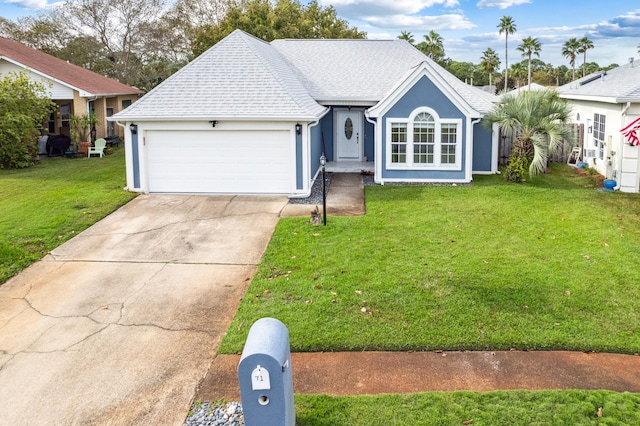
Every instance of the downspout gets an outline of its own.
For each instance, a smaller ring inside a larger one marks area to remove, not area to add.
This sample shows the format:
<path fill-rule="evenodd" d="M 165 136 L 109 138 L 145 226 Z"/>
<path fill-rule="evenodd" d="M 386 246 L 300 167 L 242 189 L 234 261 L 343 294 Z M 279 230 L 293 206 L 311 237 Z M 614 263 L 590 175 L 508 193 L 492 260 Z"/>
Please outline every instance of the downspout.
<path fill-rule="evenodd" d="M 622 170 L 622 166 L 624 142 L 620 146 L 620 152 L 616 152 L 616 160 L 617 164 L 616 173 L 616 180 L 617 184 L 614 190 L 619 190 L 621 186 Z M 626 127 L 627 123 L 626 122 L 627 113 L 631 106 L 631 102 L 628 101 L 622 111 L 622 128 Z"/>
<path fill-rule="evenodd" d="M 367 108 L 364 112 L 364 116 L 366 120 L 374 126 L 374 163 L 374 182 L 379 184 L 384 185 L 384 182 L 381 178 L 382 154 L 381 151 L 376 149 L 379 142 L 377 120 L 372 120 L 369 116 L 369 111 Z"/>

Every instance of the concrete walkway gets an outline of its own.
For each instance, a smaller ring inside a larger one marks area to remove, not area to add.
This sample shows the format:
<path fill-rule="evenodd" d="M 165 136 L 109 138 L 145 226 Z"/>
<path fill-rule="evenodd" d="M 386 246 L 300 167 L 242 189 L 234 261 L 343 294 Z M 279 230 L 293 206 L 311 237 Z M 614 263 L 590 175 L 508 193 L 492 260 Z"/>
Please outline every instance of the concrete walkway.
<path fill-rule="evenodd" d="M 361 173 L 333 173 L 326 200 L 327 206 L 327 217 L 332 216 L 357 216 L 366 214 L 363 179 Z M 311 211 L 315 209 L 316 205 L 292 204 L 288 204 L 282 211 L 282 217 L 303 216 L 310 216 Z M 322 206 L 320 203 L 319 208 L 320 213 L 322 213 Z"/>
<path fill-rule="evenodd" d="M 604 389 L 622 392 L 640 392 L 640 356 L 599 353 L 498 351 L 494 352 L 359 352 L 337 353 L 293 353 L 291 360 L 295 394 L 370 395 L 389 393 L 408 393 L 434 391 L 456 391 L 460 390 L 479 391 L 503 390 L 584 389 L 589 390 Z M 237 369 L 240 355 L 219 355 L 215 359 L 205 380 L 200 386 L 196 395 L 196 401 L 214 401 L 220 399 L 239 400 Z"/>
<path fill-rule="evenodd" d="M 0 425 L 182 425 L 197 386 L 207 372 L 223 336 L 249 284 L 287 201 L 286 197 L 185 196 L 141 195 L 114 213 L 56 249 L 43 260 L 36 263 L 0 287 Z"/>

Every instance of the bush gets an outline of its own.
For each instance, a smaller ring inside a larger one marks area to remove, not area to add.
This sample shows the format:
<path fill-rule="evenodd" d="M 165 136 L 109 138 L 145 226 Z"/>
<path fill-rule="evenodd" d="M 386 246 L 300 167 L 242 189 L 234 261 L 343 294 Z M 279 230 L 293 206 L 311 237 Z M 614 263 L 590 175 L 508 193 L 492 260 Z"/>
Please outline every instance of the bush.
<path fill-rule="evenodd" d="M 9 73 L 0 80 L 0 168 L 24 168 L 33 165 L 38 157 L 38 137 L 43 124 L 55 105 L 47 96 L 46 89 L 42 83 L 30 79 L 25 72 L 19 74 Z"/>

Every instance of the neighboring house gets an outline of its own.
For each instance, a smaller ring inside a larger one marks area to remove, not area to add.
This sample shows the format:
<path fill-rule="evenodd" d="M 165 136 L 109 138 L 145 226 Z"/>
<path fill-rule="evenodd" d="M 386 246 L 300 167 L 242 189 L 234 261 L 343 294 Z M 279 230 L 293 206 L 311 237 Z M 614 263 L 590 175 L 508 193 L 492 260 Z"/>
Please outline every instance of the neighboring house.
<path fill-rule="evenodd" d="M 99 123 L 96 129 L 96 137 L 103 137 L 116 135 L 123 136 L 123 129 L 119 128 L 112 122 L 108 122 L 105 118 L 122 110 L 137 100 L 143 92 L 139 90 L 39 51 L 12 40 L 0 36 L 0 75 L 4 75 L 10 72 L 18 72 L 26 71 L 32 78 L 43 82 L 49 91 L 49 95 L 58 107 L 51 115 L 44 127 L 44 134 L 59 134 L 70 136 L 69 118 L 71 114 L 81 115 L 93 111 L 97 116 Z"/>
<path fill-rule="evenodd" d="M 632 128 L 629 137 L 620 132 L 640 117 L 640 65 L 631 60 L 628 64 L 606 71 L 597 72 L 556 89 L 561 97 L 567 99 L 572 106 L 574 121 L 583 125 L 584 139 L 583 160 L 604 176 L 617 181 L 617 189 L 626 192 L 640 192 L 640 172 L 639 147 L 632 144 L 637 131 Z"/>
<path fill-rule="evenodd" d="M 492 108 L 495 97 L 460 81 L 403 40 L 277 40 L 267 43 L 237 29 L 227 37 L 158 86 L 129 108 L 111 118 L 126 125 L 127 183 L 129 189 L 141 192 L 206 193 L 278 193 L 301 197 L 309 195 L 323 152 L 330 162 L 353 164 L 356 169 L 363 161 L 374 162 L 375 182 L 435 182 L 466 183 L 472 181 L 472 173 L 495 173 L 497 169 L 497 134 L 479 124 L 481 117 Z"/>
<path fill-rule="evenodd" d="M 547 90 L 548 88 L 539 84 L 532 82 L 530 86 L 526 84 L 520 87 L 516 88 L 509 92 L 507 93 L 518 94 L 522 92 L 533 91 Z"/>

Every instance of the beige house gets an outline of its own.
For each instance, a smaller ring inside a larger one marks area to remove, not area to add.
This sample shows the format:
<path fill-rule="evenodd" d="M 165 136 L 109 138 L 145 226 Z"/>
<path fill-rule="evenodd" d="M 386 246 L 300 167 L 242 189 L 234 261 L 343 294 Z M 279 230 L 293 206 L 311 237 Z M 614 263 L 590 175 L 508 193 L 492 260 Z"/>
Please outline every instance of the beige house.
<path fill-rule="evenodd" d="M 123 136 L 123 130 L 113 122 L 108 122 L 106 118 L 123 110 L 137 100 L 143 94 L 140 90 L 72 64 L 9 39 L 0 36 L 0 76 L 12 72 L 26 71 L 32 78 L 42 81 L 49 87 L 50 98 L 57 104 L 57 110 L 51 114 L 48 121 L 44 126 L 44 134 L 52 135 L 57 134 L 70 136 L 70 127 L 69 122 L 71 114 L 82 115 L 91 111 L 95 113 L 99 122 L 94 137 Z"/>

